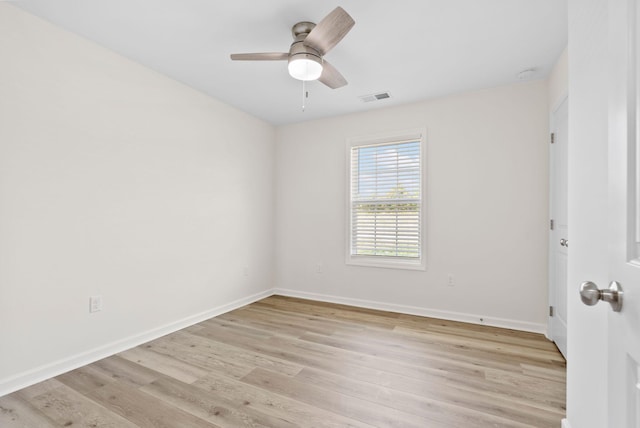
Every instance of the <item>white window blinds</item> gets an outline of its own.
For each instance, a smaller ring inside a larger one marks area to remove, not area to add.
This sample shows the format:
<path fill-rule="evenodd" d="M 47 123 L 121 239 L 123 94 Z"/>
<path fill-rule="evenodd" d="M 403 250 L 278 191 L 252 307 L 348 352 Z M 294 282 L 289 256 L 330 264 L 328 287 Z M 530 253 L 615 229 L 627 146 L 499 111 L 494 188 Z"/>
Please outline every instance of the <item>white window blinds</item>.
<path fill-rule="evenodd" d="M 421 140 L 406 140 L 387 143 L 351 146 L 351 193 L 350 238 L 351 256 L 375 256 L 387 258 L 421 259 L 421 227 L 422 189 Z"/>

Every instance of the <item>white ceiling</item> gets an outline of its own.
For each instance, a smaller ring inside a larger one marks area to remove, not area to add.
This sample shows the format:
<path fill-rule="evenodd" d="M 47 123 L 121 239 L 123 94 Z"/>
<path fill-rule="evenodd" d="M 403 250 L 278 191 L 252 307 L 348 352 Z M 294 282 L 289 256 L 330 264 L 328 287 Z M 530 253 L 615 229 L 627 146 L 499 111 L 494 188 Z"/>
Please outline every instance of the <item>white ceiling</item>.
<path fill-rule="evenodd" d="M 535 67 L 534 79 L 545 78 L 567 43 L 567 0 L 337 0 L 333 2 L 305 0 L 119 0 L 99 1 L 77 0 L 15 0 L 13 4 L 233 106 L 276 125 L 292 123 L 410 102 L 438 96 L 517 82 L 519 71 Z M 268 62 L 231 62 L 229 53 L 287 51 L 292 41 L 291 25 L 304 20 L 318 22 L 339 4 L 357 21 L 354 28 L 326 57 L 350 82 L 346 87 L 332 90 L 317 82 L 307 83 L 309 94 L 306 111 L 302 112 L 302 83 L 288 76 L 286 61 Z M 358 96 L 388 91 L 393 98 L 364 104 Z"/>

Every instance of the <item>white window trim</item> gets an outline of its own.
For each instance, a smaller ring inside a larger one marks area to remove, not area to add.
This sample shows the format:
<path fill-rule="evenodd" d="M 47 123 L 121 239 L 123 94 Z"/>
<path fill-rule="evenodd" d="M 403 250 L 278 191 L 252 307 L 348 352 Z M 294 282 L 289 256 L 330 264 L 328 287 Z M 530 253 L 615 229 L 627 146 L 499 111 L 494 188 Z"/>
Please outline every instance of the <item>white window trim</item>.
<path fill-rule="evenodd" d="M 426 128 L 415 128 L 399 131 L 348 138 L 346 142 L 346 184 L 345 235 L 345 261 L 346 265 L 413 270 L 426 270 L 426 238 L 427 234 L 426 227 L 426 198 L 427 194 L 426 179 L 427 172 L 426 155 Z M 352 216 L 351 189 L 351 151 L 353 147 L 368 145 L 390 143 L 404 140 L 420 140 L 421 184 L 421 202 L 420 209 L 421 217 L 420 258 L 415 260 L 390 257 L 351 255 L 351 220 Z"/>

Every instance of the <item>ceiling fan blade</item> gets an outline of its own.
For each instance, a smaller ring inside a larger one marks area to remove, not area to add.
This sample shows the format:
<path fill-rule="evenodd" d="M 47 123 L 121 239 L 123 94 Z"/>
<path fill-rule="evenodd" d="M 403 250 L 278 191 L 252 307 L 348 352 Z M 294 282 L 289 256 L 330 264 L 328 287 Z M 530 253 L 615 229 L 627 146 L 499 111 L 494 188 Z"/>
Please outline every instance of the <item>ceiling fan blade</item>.
<path fill-rule="evenodd" d="M 333 89 L 336 89 L 341 87 L 347 85 L 347 80 L 337 71 L 338 70 L 325 60 L 323 62 L 323 70 L 321 75 L 318 81 Z"/>
<path fill-rule="evenodd" d="M 349 14 L 339 6 L 321 20 L 306 37 L 303 43 L 319 52 L 323 56 L 336 45 L 350 30 L 354 26 L 355 22 Z"/>
<path fill-rule="evenodd" d="M 231 54 L 230 56 L 232 60 L 249 60 L 266 61 L 283 60 L 287 60 L 290 55 L 287 53 L 278 53 L 275 52 L 271 53 L 249 53 Z"/>

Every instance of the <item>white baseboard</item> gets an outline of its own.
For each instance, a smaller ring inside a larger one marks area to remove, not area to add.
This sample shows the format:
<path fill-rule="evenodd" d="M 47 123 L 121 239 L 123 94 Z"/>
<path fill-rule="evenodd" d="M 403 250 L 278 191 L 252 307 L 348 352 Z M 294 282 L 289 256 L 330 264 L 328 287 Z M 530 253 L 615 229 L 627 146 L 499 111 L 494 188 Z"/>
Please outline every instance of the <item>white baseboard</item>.
<path fill-rule="evenodd" d="M 50 363 L 0 380 L 0 397 L 10 393 L 118 353 L 208 319 L 225 313 L 275 294 L 280 295 L 354 306 L 400 313 L 499 327 L 545 334 L 547 325 L 506 319 L 417 307 L 335 296 L 278 288 L 273 288 L 234 301 L 156 328 Z M 564 419 L 562 428 L 570 428 L 568 422 Z"/>
<path fill-rule="evenodd" d="M 208 310 L 123 339 L 41 366 L 0 380 L 0 397 L 26 387 L 102 359 L 179 330 L 254 302 L 269 296 L 273 295 L 273 288 Z"/>
<path fill-rule="evenodd" d="M 571 428 L 571 426 L 568 420 L 568 419 L 564 418 L 566 419 L 562 419 L 561 424 L 561 428 Z"/>
<path fill-rule="evenodd" d="M 407 314 L 421 316 L 464 322 L 481 325 L 485 325 L 523 331 L 546 334 L 547 330 L 546 324 L 542 324 L 492 317 L 433 309 L 373 301 L 360 299 L 341 297 L 300 291 L 288 289 L 274 288 L 274 294 L 286 296 L 334 303 Z"/>

